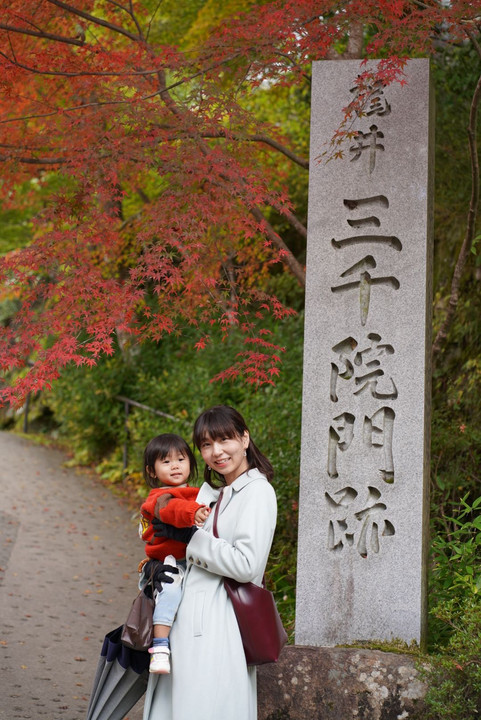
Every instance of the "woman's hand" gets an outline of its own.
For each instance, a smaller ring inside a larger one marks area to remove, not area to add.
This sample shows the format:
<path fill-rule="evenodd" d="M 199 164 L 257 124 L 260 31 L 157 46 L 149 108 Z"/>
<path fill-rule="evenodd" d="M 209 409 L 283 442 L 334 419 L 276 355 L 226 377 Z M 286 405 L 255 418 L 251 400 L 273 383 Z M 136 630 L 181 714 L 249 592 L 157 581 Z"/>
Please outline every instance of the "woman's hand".
<path fill-rule="evenodd" d="M 152 521 L 152 525 L 154 529 L 154 537 L 164 537 L 182 542 L 188 545 L 193 535 L 198 529 L 196 526 L 184 528 L 178 528 L 172 525 L 165 523 L 155 517 Z"/>

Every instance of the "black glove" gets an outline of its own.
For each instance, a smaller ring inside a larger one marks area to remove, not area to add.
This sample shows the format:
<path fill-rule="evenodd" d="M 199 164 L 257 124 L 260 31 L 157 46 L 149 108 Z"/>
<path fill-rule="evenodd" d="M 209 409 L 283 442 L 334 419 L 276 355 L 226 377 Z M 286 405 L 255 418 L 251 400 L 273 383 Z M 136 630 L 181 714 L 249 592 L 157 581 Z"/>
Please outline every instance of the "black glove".
<path fill-rule="evenodd" d="M 155 518 L 152 521 L 152 525 L 154 529 L 154 537 L 164 537 L 170 539 L 179 541 L 188 544 L 190 541 L 194 533 L 199 529 L 195 526 L 184 528 L 178 528 L 172 525 L 163 522 L 159 519 Z"/>
<path fill-rule="evenodd" d="M 163 564 L 159 561 L 152 559 L 150 559 L 143 567 L 144 576 L 147 581 L 146 590 L 147 590 L 146 594 L 150 596 L 150 581 L 151 575 L 154 587 L 159 593 L 162 589 L 162 584 L 167 583 L 173 583 L 174 581 L 170 574 L 178 574 L 179 572 L 177 567 L 170 565 Z"/>

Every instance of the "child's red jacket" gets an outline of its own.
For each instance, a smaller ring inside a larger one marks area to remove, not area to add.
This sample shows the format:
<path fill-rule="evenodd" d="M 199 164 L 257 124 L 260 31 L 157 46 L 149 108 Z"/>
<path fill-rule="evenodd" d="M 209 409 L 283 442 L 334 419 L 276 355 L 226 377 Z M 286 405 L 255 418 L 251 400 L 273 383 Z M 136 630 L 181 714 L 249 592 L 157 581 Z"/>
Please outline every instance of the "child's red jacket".
<path fill-rule="evenodd" d="M 185 558 L 185 543 L 161 537 L 154 537 L 154 529 L 152 525 L 152 519 L 157 516 L 164 522 L 179 527 L 191 527 L 194 523 L 195 512 L 202 506 L 195 501 L 200 488 L 185 486 L 183 487 L 165 487 L 152 489 L 141 507 L 141 519 L 140 534 L 145 543 L 145 549 L 147 557 L 163 561 L 167 555 L 173 555 L 177 560 Z"/>

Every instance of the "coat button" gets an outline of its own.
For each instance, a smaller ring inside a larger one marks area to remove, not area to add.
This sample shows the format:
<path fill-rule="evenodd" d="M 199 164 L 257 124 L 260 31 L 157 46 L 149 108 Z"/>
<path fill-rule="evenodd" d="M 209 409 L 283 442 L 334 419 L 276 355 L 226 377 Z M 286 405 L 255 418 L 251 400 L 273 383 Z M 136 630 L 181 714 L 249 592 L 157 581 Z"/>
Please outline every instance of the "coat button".
<path fill-rule="evenodd" d="M 203 566 L 204 568 L 208 568 L 207 562 L 206 564 L 204 561 Z"/>
<path fill-rule="evenodd" d="M 196 563 L 199 567 L 201 565 L 201 561 L 198 559 L 197 558 Z"/>
<path fill-rule="evenodd" d="M 192 556 L 189 556 L 188 559 L 189 562 L 193 563 L 194 560 Z"/>

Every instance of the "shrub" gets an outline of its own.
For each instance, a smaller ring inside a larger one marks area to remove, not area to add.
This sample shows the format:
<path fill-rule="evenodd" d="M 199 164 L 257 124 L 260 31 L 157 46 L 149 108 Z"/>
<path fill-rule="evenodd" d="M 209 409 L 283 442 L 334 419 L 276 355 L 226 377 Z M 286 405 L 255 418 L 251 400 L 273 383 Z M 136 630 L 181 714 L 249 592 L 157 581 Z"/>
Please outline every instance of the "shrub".
<path fill-rule="evenodd" d="M 431 614 L 437 621 L 445 624 L 448 630 L 448 639 L 446 644 L 438 647 L 436 652 L 429 657 L 429 668 L 423 672 L 428 688 L 425 700 L 426 709 L 425 717 L 434 720 L 473 720 L 481 715 L 481 597 L 477 594 L 466 597 L 457 598 L 441 603 L 432 610 Z"/>

